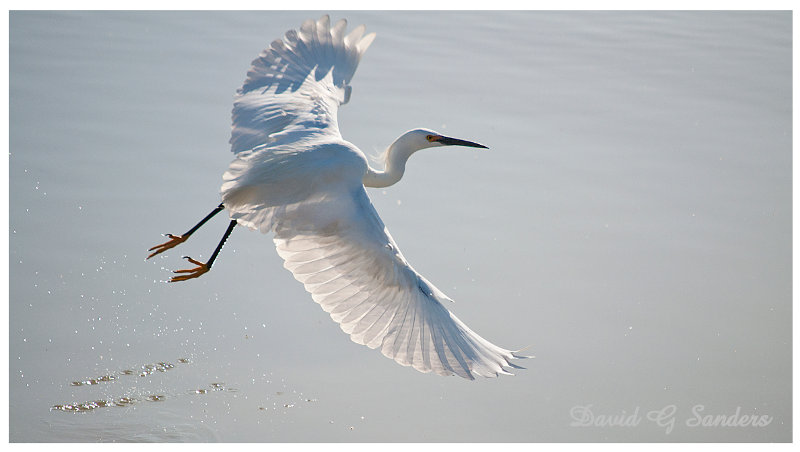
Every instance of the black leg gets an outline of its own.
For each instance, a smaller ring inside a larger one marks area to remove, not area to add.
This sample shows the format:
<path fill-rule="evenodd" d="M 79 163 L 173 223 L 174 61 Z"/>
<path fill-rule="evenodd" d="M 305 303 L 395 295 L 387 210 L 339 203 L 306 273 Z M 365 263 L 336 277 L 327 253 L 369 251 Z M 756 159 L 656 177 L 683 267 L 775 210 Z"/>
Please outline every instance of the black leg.
<path fill-rule="evenodd" d="M 220 204 L 213 210 L 197 224 L 181 236 L 187 237 L 189 236 L 203 225 L 214 216 L 221 211 L 225 209 L 223 204 Z"/>
<path fill-rule="evenodd" d="M 215 215 L 224 209 L 224 204 L 219 204 L 218 206 L 192 228 L 182 235 L 178 236 L 171 234 L 167 234 L 170 240 L 161 244 L 155 246 L 147 250 L 153 252 L 146 258 L 148 259 L 181 243 L 187 240 L 189 236 L 202 226 Z"/>
<path fill-rule="evenodd" d="M 231 220 L 227 229 L 214 252 L 212 254 L 208 261 L 207 261 L 206 265 L 210 271 L 210 269 L 214 261 L 221 250 L 224 244 L 232 232 L 237 223 L 237 220 Z"/>

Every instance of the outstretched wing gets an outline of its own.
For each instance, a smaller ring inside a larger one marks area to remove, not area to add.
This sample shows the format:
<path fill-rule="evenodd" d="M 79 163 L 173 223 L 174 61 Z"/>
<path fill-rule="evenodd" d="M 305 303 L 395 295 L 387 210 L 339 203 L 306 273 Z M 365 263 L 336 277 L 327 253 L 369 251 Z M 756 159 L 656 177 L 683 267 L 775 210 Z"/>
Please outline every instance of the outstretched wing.
<path fill-rule="evenodd" d="M 374 35 L 363 36 L 363 25 L 344 37 L 344 20 L 331 27 L 327 15 L 315 22 L 307 20 L 298 31 L 288 31 L 282 41 L 276 41 L 256 60 L 236 98 L 233 114 L 232 150 L 237 156 L 225 174 L 221 194 L 226 209 L 240 224 L 266 232 L 274 231 L 276 247 L 286 266 L 354 342 L 380 349 L 383 354 L 416 370 L 473 379 L 477 376 L 494 377 L 516 367 L 511 359 L 523 357 L 483 340 L 442 305 L 449 299 L 407 263 L 372 206 L 361 182 L 368 165 L 362 152 L 342 139 L 337 127 L 336 108 L 349 100 L 349 83 L 360 59 Z"/>
<path fill-rule="evenodd" d="M 509 368 L 520 368 L 510 360 L 525 357 L 490 343 L 475 333 L 443 306 L 443 302 L 451 300 L 411 267 L 399 250 L 361 186 L 347 193 L 327 197 L 325 209 L 340 213 L 327 224 L 314 217 L 312 222 L 305 221 L 302 215 L 288 215 L 277 221 L 275 241 L 279 255 L 285 260 L 285 266 L 331 317 L 354 342 L 373 348 L 379 348 L 384 355 L 405 366 L 410 366 L 422 372 L 434 372 L 441 375 L 457 375 L 471 380 L 476 376 L 492 377 L 508 373 Z"/>
<path fill-rule="evenodd" d="M 317 21 L 309 20 L 303 23 L 299 30 L 288 30 L 282 40 L 276 40 L 254 60 L 243 85 L 237 92 L 232 113 L 231 151 L 236 154 L 262 145 L 285 141 L 294 141 L 309 134 L 326 133 L 340 138 L 337 122 L 337 108 L 349 100 L 350 90 L 349 83 L 363 54 L 374 39 L 374 33 L 364 36 L 365 27 L 361 25 L 345 36 L 346 21 L 342 19 L 331 28 L 329 16 L 325 15 Z"/>

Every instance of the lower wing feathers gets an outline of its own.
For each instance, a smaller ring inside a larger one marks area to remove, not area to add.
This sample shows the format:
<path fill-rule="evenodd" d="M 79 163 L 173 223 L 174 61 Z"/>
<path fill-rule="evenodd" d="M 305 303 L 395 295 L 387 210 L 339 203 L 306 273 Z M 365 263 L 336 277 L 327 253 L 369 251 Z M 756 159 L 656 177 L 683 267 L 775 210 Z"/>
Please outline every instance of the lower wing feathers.
<path fill-rule="evenodd" d="M 306 229 L 302 235 L 292 233 L 293 228 L 282 229 L 278 219 L 275 240 L 278 252 L 285 261 L 285 266 L 331 317 L 357 343 L 380 349 L 384 355 L 405 366 L 410 366 L 422 372 L 434 372 L 441 375 L 458 375 L 472 380 L 477 376 L 492 377 L 509 373 L 507 368 L 520 368 L 510 361 L 521 356 L 490 343 L 472 331 L 442 304 L 449 299 L 408 265 L 370 203 L 362 187 L 353 198 L 339 201 L 354 204 L 342 209 L 358 215 L 338 221 L 335 228 L 322 226 L 316 234 Z M 291 218 L 292 225 L 299 219 Z"/>

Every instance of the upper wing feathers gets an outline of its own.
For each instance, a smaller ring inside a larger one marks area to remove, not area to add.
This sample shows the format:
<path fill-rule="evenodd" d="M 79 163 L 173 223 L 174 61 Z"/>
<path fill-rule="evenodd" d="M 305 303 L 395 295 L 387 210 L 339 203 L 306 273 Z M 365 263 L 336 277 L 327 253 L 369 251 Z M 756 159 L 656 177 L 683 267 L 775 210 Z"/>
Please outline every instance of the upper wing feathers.
<path fill-rule="evenodd" d="M 328 133 L 339 136 L 336 114 L 339 105 L 347 102 L 350 94 L 349 83 L 354 74 L 362 55 L 374 38 L 374 33 L 363 37 L 364 26 L 358 27 L 347 36 L 343 36 L 347 21 L 341 20 L 331 27 L 328 15 L 316 21 L 308 20 L 297 30 L 288 30 L 282 40 L 276 40 L 255 59 L 241 88 L 237 91 L 232 114 L 233 125 L 231 138 L 232 152 L 237 153 L 265 144 L 276 142 L 283 136 L 295 134 Z"/>

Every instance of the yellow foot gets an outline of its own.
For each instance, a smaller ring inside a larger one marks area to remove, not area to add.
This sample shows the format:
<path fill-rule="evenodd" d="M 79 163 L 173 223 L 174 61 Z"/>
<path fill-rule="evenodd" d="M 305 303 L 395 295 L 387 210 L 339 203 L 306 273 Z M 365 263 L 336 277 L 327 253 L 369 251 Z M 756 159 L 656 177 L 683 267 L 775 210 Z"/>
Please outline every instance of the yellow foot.
<path fill-rule="evenodd" d="M 209 267 L 206 263 L 202 263 L 187 256 L 184 256 L 188 261 L 198 266 L 192 269 L 177 270 L 173 273 L 185 273 L 185 275 L 175 276 L 172 277 L 169 282 L 175 282 L 184 281 L 189 279 L 196 278 L 209 271 Z"/>
<path fill-rule="evenodd" d="M 147 251 L 154 251 L 146 258 L 148 259 L 160 253 L 176 246 L 188 239 L 188 236 L 176 236 L 171 234 L 167 234 L 170 240 L 161 244 L 154 246 Z"/>

